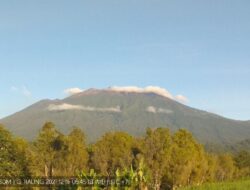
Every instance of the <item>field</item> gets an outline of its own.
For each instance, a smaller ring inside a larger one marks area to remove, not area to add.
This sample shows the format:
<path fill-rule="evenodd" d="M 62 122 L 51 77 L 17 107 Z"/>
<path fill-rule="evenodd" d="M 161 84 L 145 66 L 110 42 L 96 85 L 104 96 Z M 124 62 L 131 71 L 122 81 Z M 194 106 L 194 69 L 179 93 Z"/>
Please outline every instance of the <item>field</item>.
<path fill-rule="evenodd" d="M 248 180 L 243 180 L 231 182 L 212 183 L 205 184 L 201 186 L 197 187 L 188 187 L 177 189 L 180 190 L 249 190 L 250 188 L 250 179 L 246 179 Z"/>

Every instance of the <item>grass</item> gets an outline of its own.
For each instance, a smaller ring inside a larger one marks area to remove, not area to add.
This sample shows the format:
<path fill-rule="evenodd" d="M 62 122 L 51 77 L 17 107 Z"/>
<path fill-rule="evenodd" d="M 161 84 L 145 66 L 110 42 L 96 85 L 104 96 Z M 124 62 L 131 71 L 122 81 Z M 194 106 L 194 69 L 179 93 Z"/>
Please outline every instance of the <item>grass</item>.
<path fill-rule="evenodd" d="M 209 183 L 196 187 L 186 187 L 178 189 L 179 190 L 250 190 L 250 179 L 244 179 L 246 180 L 241 180 L 230 182 L 223 182 L 213 183 Z"/>

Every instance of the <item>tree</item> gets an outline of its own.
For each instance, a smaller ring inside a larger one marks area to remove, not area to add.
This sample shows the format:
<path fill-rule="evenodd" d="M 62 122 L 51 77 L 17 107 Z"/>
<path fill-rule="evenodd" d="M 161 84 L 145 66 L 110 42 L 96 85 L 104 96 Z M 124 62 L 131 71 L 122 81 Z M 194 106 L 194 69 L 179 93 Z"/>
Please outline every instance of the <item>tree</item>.
<path fill-rule="evenodd" d="M 26 146 L 26 142 L 25 141 L 20 139 L 16 139 L 12 137 L 11 133 L 6 130 L 3 125 L 0 125 L 0 177 L 24 177 L 29 176 L 29 172 L 27 169 L 26 165 L 26 161 L 24 151 Z"/>
<path fill-rule="evenodd" d="M 207 169 L 206 162 L 203 147 L 197 143 L 193 137 L 191 133 L 183 129 L 178 130 L 173 136 L 173 142 L 171 154 L 170 168 L 167 174 L 167 178 L 170 185 L 174 188 L 186 185 L 190 185 L 196 183 L 198 184 L 203 182 L 205 179 L 206 167 Z"/>
<path fill-rule="evenodd" d="M 145 161 L 152 173 L 152 178 L 154 186 L 156 190 L 160 189 L 163 175 L 168 170 L 169 166 L 171 147 L 171 138 L 169 130 L 165 128 L 158 128 L 156 129 L 148 129 L 144 141 L 144 152 Z"/>
<path fill-rule="evenodd" d="M 64 175 L 70 176 L 74 176 L 77 172 L 85 170 L 86 172 L 87 168 L 88 160 L 88 155 L 87 148 L 85 140 L 85 136 L 82 130 L 78 128 L 74 128 L 71 133 L 67 136 L 66 140 L 66 144 L 67 148 L 65 152 L 63 158 L 64 156 L 63 163 L 64 163 L 62 167 L 64 171 Z"/>
<path fill-rule="evenodd" d="M 206 172 L 206 177 L 205 181 L 210 182 L 212 182 L 216 180 L 216 173 L 218 166 L 217 155 L 213 154 L 208 154 L 206 155 L 207 163 L 207 167 L 208 165 Z"/>
<path fill-rule="evenodd" d="M 250 168 L 250 152 L 246 151 L 241 151 L 237 153 L 234 159 L 235 161 L 236 166 L 241 169 L 244 168 Z"/>
<path fill-rule="evenodd" d="M 56 130 L 55 125 L 51 122 L 47 122 L 43 127 L 34 143 L 35 150 L 36 152 L 36 157 L 39 153 L 39 157 L 37 157 L 39 160 L 44 166 L 44 176 L 47 177 L 52 177 L 56 172 L 56 165 L 61 162 L 58 162 L 58 159 L 62 159 L 59 155 L 64 151 L 66 147 L 65 146 L 64 137 L 61 133 Z M 59 173 L 60 174 L 61 173 L 57 171 L 57 173 Z"/>
<path fill-rule="evenodd" d="M 102 137 L 103 138 L 93 145 L 92 150 L 92 156 L 91 160 L 95 169 L 103 175 L 114 175 L 116 170 L 119 168 L 122 169 L 128 168 L 131 166 L 133 158 L 132 150 L 133 144 L 133 138 L 129 135 L 127 133 L 121 132 L 109 132 L 111 133 L 107 133 Z"/>
<path fill-rule="evenodd" d="M 241 176 L 250 176 L 250 152 L 246 151 L 242 150 L 244 151 L 241 151 L 236 154 L 234 158 L 235 164 L 239 171 L 238 170 L 238 175 Z"/>
<path fill-rule="evenodd" d="M 236 168 L 235 167 L 234 161 L 231 155 L 229 154 L 220 154 L 222 155 L 218 155 L 217 162 L 218 162 L 216 176 L 218 181 L 222 181 L 230 179 L 232 179 Z"/>

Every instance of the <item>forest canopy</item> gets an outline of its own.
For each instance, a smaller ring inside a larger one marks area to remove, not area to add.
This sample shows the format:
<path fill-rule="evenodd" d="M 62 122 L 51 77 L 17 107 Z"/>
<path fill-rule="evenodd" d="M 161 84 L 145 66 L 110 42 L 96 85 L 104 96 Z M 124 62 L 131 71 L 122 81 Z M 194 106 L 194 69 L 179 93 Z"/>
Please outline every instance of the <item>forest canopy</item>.
<path fill-rule="evenodd" d="M 87 144 L 85 134 L 81 129 L 74 127 L 70 133 L 66 135 L 61 133 L 52 122 L 46 122 L 33 142 L 28 142 L 18 137 L 15 137 L 1 125 L 0 128 L 0 178 L 9 177 L 36 177 L 38 176 L 47 178 L 63 176 L 65 177 L 95 175 L 111 177 L 119 175 L 134 175 L 130 178 L 135 181 L 133 189 L 174 189 L 178 187 L 193 185 L 199 185 L 203 183 L 208 182 L 231 180 L 243 177 L 250 176 L 250 153 L 247 151 L 240 151 L 236 153 L 208 153 L 204 148 L 187 130 L 181 129 L 172 134 L 168 128 L 148 128 L 144 137 L 134 137 L 124 132 L 109 132 L 104 135 L 96 142 L 91 144 Z"/>

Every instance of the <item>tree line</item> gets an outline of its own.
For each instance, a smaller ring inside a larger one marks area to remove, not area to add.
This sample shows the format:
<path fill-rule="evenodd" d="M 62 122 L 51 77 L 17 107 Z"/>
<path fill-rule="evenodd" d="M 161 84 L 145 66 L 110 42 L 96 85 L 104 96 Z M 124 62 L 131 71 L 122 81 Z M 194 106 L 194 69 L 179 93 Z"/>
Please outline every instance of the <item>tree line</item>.
<path fill-rule="evenodd" d="M 49 178 L 58 176 L 62 177 L 81 176 L 93 175 L 98 176 L 111 176 L 126 175 L 131 177 L 135 182 L 133 187 L 126 187 L 132 189 L 176 189 L 180 187 L 192 185 L 200 185 L 206 182 L 212 182 L 230 180 L 238 178 L 250 176 L 250 153 L 246 151 L 241 151 L 234 154 L 226 153 L 210 153 L 206 152 L 203 146 L 197 142 L 190 132 L 184 129 L 180 129 L 172 134 L 168 128 L 148 128 L 144 137 L 134 137 L 124 132 L 109 132 L 104 135 L 96 142 L 91 144 L 87 144 L 84 132 L 78 128 L 73 128 L 71 132 L 67 135 L 60 133 L 52 122 L 47 122 L 43 126 L 38 135 L 31 143 L 21 138 L 15 137 L 0 124 L 0 178 L 7 177 L 31 177 L 40 176 Z"/>

